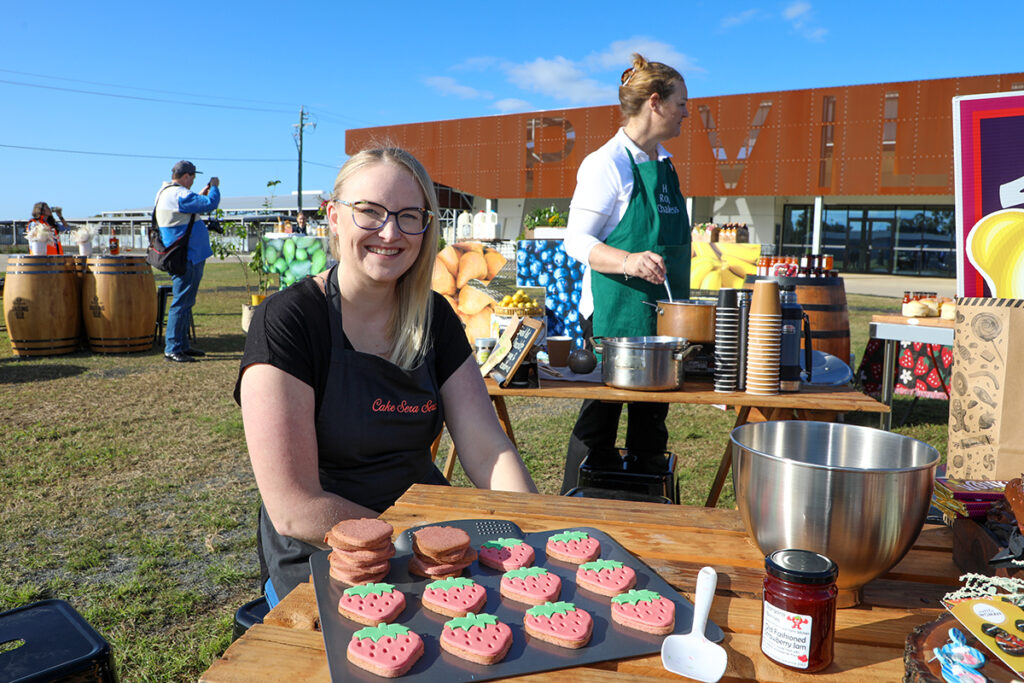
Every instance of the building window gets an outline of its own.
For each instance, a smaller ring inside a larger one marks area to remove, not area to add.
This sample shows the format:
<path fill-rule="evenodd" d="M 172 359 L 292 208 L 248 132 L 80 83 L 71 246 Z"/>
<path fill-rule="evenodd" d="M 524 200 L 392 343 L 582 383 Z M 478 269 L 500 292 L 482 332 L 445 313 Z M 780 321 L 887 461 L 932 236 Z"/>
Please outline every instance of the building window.
<path fill-rule="evenodd" d="M 785 256 L 798 256 L 808 252 L 811 248 L 813 235 L 813 205 L 789 205 L 784 207 L 784 216 L 781 245 L 778 254 Z"/>

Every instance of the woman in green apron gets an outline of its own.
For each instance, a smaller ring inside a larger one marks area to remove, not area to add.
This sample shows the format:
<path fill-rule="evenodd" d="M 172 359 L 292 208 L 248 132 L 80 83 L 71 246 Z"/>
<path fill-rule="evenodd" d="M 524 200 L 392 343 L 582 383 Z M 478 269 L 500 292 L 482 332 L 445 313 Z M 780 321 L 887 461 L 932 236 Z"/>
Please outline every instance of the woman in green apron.
<path fill-rule="evenodd" d="M 587 265 L 580 304 L 585 337 L 627 337 L 656 335 L 656 309 L 643 303 L 665 298 L 665 281 L 669 281 L 674 299 L 689 296 L 690 225 L 678 178 L 662 143 L 679 135 L 683 119 L 687 117 L 687 88 L 681 75 L 672 67 L 633 54 L 633 65 L 623 73 L 618 97 L 626 123 L 613 138 L 582 161 L 570 210 L 565 247 L 569 255 Z M 587 400 L 583 404 L 569 443 L 562 494 L 577 486 L 579 466 L 588 455 L 592 464 L 617 456 L 615 444 L 622 404 Z M 640 460 L 662 458 L 667 444 L 666 416 L 669 404 L 633 403 L 629 404 L 625 449 Z"/>

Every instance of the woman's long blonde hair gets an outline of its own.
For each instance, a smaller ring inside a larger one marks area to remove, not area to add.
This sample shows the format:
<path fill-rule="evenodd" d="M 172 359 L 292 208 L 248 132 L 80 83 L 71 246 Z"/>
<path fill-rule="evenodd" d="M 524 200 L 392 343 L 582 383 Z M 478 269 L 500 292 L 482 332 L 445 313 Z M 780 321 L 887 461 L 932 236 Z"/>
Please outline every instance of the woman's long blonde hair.
<path fill-rule="evenodd" d="M 685 81 L 682 76 L 675 68 L 659 62 L 650 62 L 638 53 L 632 53 L 632 67 L 623 72 L 619 89 L 620 108 L 625 118 L 630 118 L 640 112 L 644 104 L 655 92 L 663 99 L 669 98 L 677 83 Z"/>
<path fill-rule="evenodd" d="M 339 171 L 334 184 L 331 201 L 340 200 L 342 187 L 346 181 L 369 166 L 381 163 L 388 163 L 402 167 L 414 177 L 419 185 L 432 216 L 426 230 L 423 234 L 419 254 L 411 267 L 399 277 L 396 287 L 397 305 L 390 318 L 388 331 L 391 342 L 390 360 L 404 369 L 412 369 L 420 363 L 429 348 L 429 330 L 431 325 L 433 296 L 431 286 L 433 269 L 439 232 L 437 195 L 433 182 L 423 165 L 409 152 L 398 147 L 381 146 L 363 150 L 348 159 Z M 331 231 L 330 249 L 333 256 L 340 261 L 340 249 L 336 232 Z"/>

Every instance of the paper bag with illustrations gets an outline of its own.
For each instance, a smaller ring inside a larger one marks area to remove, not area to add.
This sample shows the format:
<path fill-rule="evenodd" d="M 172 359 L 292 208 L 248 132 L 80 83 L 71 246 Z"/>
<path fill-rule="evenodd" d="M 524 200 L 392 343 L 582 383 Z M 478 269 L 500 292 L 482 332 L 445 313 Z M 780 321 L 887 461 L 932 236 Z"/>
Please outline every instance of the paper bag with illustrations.
<path fill-rule="evenodd" d="M 958 298 L 954 341 L 948 436 L 947 473 L 949 477 L 968 479 L 1011 479 L 1024 473 L 1024 300 L 995 298 Z"/>

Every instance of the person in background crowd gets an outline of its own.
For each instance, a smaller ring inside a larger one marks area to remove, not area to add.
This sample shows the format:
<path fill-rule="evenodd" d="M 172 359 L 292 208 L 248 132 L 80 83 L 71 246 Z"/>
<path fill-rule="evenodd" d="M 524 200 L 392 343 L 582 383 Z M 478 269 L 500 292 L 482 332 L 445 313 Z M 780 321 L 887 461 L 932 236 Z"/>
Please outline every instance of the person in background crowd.
<path fill-rule="evenodd" d="M 468 478 L 479 488 L 536 492 L 531 476 L 498 422 L 461 323 L 443 297 L 430 289 L 439 231 L 435 185 L 419 161 L 401 148 L 376 148 L 353 155 L 339 171 L 328 210 L 331 251 L 340 264 L 314 277 L 308 277 L 272 296 L 256 309 L 249 331 L 234 394 L 241 407 L 249 455 L 262 501 L 257 536 L 263 584 L 271 606 L 309 577 L 308 556 L 325 546 L 324 537 L 339 520 L 377 516 L 415 483 L 448 484 L 431 458 L 431 444 L 446 423 Z"/>
<path fill-rule="evenodd" d="M 622 74 L 619 91 L 620 107 L 626 123 L 613 138 L 585 158 L 579 168 L 576 188 L 571 203 L 564 246 L 569 255 L 586 265 L 580 306 L 584 338 L 652 336 L 656 334 L 656 309 L 645 304 L 665 297 L 664 283 L 668 278 L 674 298 L 685 299 L 689 296 L 690 224 L 676 172 L 662 143 L 680 134 L 682 121 L 687 117 L 688 90 L 682 76 L 672 67 L 633 54 L 632 66 Z M 579 467 L 585 457 L 591 456 L 590 464 L 618 456 L 615 445 L 622 404 L 585 400 L 570 438 L 562 487 L 563 495 L 577 485 Z M 665 420 L 669 405 L 664 403 L 629 403 L 625 447 L 630 454 L 653 464 L 663 458 L 668 436 Z"/>
<path fill-rule="evenodd" d="M 197 294 L 203 274 L 206 259 L 213 255 L 208 230 L 203 220 L 196 215 L 188 243 L 188 258 L 185 272 L 181 276 L 171 275 L 173 299 L 168 312 L 165 342 L 165 359 L 174 362 L 195 362 L 196 357 L 204 356 L 205 352 L 190 346 L 188 331 Z M 199 194 L 190 191 L 198 172 L 190 161 L 179 161 L 172 169 L 172 181 L 163 183 L 156 196 L 156 219 L 163 243 L 168 246 L 185 234 L 193 214 L 207 213 L 216 209 L 220 202 L 219 179 L 213 176 Z"/>
<path fill-rule="evenodd" d="M 63 255 L 64 251 L 59 239 L 59 233 L 71 231 L 71 227 L 62 216 L 62 208 L 58 206 L 52 208 L 45 202 L 37 202 L 32 208 L 32 219 L 26 227 L 26 232 L 31 229 L 37 224 L 45 225 L 53 234 L 53 244 L 47 244 L 47 254 Z"/>
<path fill-rule="evenodd" d="M 307 234 L 307 222 L 305 214 L 301 212 L 299 212 L 296 218 L 296 222 L 294 228 L 294 233 L 303 235 Z"/>

